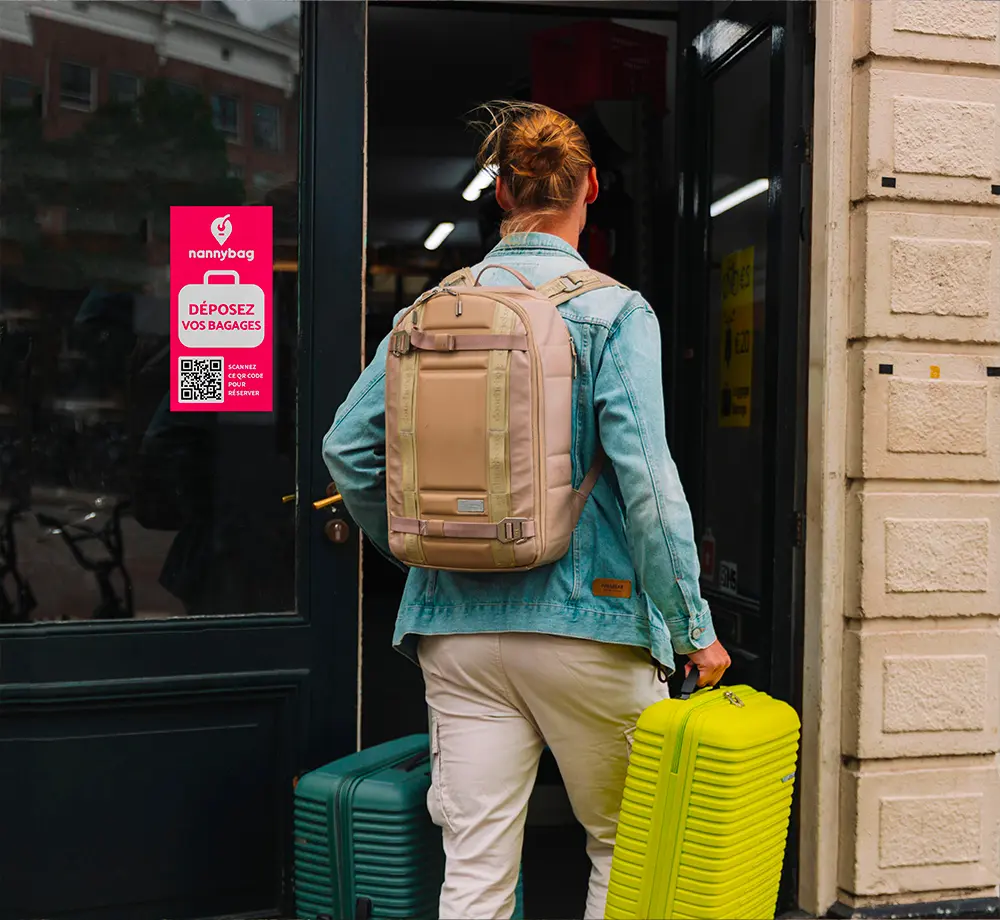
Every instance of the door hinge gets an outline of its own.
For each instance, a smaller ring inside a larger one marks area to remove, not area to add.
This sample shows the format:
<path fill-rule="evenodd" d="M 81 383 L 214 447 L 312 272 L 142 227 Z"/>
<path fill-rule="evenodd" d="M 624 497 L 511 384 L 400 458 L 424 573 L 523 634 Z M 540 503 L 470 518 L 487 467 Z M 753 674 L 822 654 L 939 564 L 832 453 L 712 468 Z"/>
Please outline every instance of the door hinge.
<path fill-rule="evenodd" d="M 812 146 L 811 131 L 808 129 L 803 129 L 802 142 L 802 159 L 807 164 L 812 164 Z"/>
<path fill-rule="evenodd" d="M 793 512 L 792 520 L 793 528 L 793 544 L 794 548 L 802 548 L 805 544 L 806 516 L 802 511 Z"/>

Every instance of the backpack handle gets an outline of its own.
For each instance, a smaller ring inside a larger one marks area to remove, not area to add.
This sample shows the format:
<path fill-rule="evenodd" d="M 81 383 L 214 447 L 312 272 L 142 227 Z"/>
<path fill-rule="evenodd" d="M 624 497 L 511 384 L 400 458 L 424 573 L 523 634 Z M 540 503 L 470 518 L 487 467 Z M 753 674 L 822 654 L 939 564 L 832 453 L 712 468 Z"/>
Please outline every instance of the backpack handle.
<path fill-rule="evenodd" d="M 535 286 L 522 274 L 518 271 L 506 266 L 497 264 L 489 264 L 482 267 L 476 276 L 474 282 L 474 286 L 480 286 L 480 279 L 482 274 L 487 270 L 493 268 L 506 271 L 516 277 L 524 287 L 531 290 L 535 290 Z"/>

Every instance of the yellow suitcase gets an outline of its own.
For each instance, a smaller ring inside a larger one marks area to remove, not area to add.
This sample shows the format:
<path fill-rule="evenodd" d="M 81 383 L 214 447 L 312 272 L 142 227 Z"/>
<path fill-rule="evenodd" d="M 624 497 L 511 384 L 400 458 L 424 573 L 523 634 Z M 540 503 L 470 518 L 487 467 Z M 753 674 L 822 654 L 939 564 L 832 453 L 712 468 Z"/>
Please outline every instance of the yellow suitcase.
<path fill-rule="evenodd" d="M 605 915 L 606 920 L 733 920 L 770 920 L 774 917 L 788 829 L 800 733 L 800 720 L 792 707 L 746 685 L 694 691 L 698 671 L 691 670 L 679 697 L 654 704 L 641 715 L 635 732 L 620 815 Z"/>

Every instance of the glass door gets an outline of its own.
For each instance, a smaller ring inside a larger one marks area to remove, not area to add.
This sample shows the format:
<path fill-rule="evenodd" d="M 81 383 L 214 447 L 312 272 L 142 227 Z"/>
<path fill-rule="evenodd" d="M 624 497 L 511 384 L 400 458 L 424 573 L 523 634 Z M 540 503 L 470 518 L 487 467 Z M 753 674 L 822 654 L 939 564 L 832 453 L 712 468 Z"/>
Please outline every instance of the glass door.
<path fill-rule="evenodd" d="M 811 3 L 688 4 L 687 39 L 682 56 L 679 118 L 681 186 L 677 252 L 679 268 L 672 431 L 682 475 L 691 501 L 701 551 L 703 592 L 711 607 L 719 637 L 734 659 L 728 683 L 748 683 L 800 707 L 807 341 L 806 330 L 809 176 L 808 136 L 811 75 Z M 796 844 L 794 822 L 782 899 L 794 907 Z"/>
<path fill-rule="evenodd" d="M 356 748 L 359 536 L 328 496 L 333 490 L 320 457 L 320 439 L 359 370 L 362 317 L 364 94 L 365 4 L 166 2 L 157 4 L 16 4 L 0 21 L 0 180 L 0 814 L 0 917 L 181 918 L 290 911 L 291 796 L 296 775 Z M 273 411 L 173 412 L 170 408 L 170 207 L 180 205 L 272 208 Z"/>

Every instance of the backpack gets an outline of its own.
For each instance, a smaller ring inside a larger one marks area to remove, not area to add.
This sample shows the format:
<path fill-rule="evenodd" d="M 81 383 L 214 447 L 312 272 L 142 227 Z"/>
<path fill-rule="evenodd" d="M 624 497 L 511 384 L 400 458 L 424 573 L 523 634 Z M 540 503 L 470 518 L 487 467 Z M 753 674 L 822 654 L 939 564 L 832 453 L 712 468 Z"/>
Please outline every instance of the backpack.
<path fill-rule="evenodd" d="M 522 274 L 504 265 L 486 265 L 475 278 L 467 267 L 450 275 L 436 287 L 424 292 L 396 323 L 390 335 L 385 377 L 386 485 L 390 549 L 399 560 L 414 567 L 471 572 L 520 571 L 554 562 L 565 554 L 587 498 L 599 478 L 605 454 L 599 449 L 579 489 L 572 486 L 572 389 L 577 357 L 569 329 L 557 307 L 575 297 L 606 286 L 625 286 L 591 269 L 575 270 L 535 288 Z M 485 287 L 478 280 L 488 268 L 502 269 L 517 278 L 517 285 Z"/>

